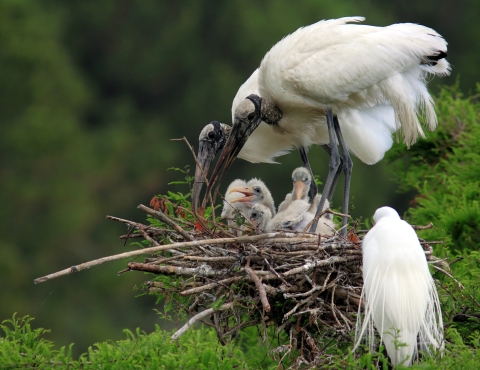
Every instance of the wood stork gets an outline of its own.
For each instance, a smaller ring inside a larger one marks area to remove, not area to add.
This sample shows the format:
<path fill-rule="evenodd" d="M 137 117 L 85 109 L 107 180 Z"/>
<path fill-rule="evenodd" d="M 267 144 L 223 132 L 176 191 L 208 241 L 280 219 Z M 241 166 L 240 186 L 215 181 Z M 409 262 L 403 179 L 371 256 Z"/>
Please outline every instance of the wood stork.
<path fill-rule="evenodd" d="M 365 305 L 363 323 L 361 322 L 360 307 L 357 323 L 355 350 L 364 336 L 372 349 L 375 343 L 374 338 L 373 323 L 378 331 L 393 365 L 403 364 L 408 367 L 418 352 L 418 347 L 427 353 L 444 348 L 443 331 L 443 324 L 439 300 L 433 279 L 430 273 L 424 252 L 412 227 L 406 222 L 401 220 L 397 212 L 389 207 L 378 208 L 374 215 L 375 226 L 368 232 L 363 241 L 363 276 L 364 282 L 362 297 Z"/>
<path fill-rule="evenodd" d="M 315 206 L 313 213 L 315 214 L 316 210 L 318 206 L 321 195 L 318 194 L 313 197 L 311 195 L 312 186 L 311 185 L 314 181 L 310 172 L 307 168 L 303 167 L 297 167 L 292 173 L 293 190 L 285 196 L 285 200 L 281 203 L 278 208 L 278 212 L 280 212 L 287 208 L 290 203 L 294 200 L 307 200 L 312 204 L 311 208 Z M 326 200 L 324 206 L 324 210 L 330 207 L 330 204 L 328 200 Z"/>
<path fill-rule="evenodd" d="M 242 193 L 244 196 L 240 198 L 237 198 L 231 202 L 233 203 L 242 202 L 250 207 L 254 204 L 260 203 L 268 208 L 273 215 L 277 214 L 276 213 L 273 198 L 268 188 L 262 180 L 254 178 L 249 180 L 245 187 L 234 187 L 230 189 L 230 192 Z"/>
<path fill-rule="evenodd" d="M 217 121 L 212 121 L 203 128 L 199 136 L 199 145 L 197 157 L 200 166 L 196 164 L 195 177 L 192 195 L 192 202 L 193 210 L 196 212 L 198 208 L 199 195 L 202 187 L 205 180 L 204 176 L 208 176 L 208 171 L 212 162 L 215 157 L 216 153 L 222 150 L 230 134 L 231 127 Z"/>
<path fill-rule="evenodd" d="M 245 194 L 231 190 L 237 188 L 244 189 L 247 187 L 247 183 L 245 180 L 237 179 L 230 183 L 228 187 L 224 197 L 223 207 L 221 215 L 221 218 L 227 220 L 227 223 L 231 232 L 238 236 L 242 234 L 243 226 L 237 225 L 236 219 L 238 215 L 245 217 L 247 217 L 247 215 L 250 211 L 250 207 L 247 203 L 243 202 L 235 203 L 235 199 L 236 200 L 244 197 Z"/>
<path fill-rule="evenodd" d="M 272 220 L 272 215 L 271 210 L 267 207 L 259 203 L 253 205 L 248 214 L 249 221 L 260 231 L 266 231 L 268 223 Z"/>
<path fill-rule="evenodd" d="M 435 30 L 419 25 L 406 23 L 380 27 L 352 24 L 363 21 L 363 17 L 347 17 L 333 20 L 324 20 L 299 29 L 278 42 L 264 57 L 259 67 L 240 88 L 232 104 L 233 125 L 231 133 L 213 172 L 209 188 L 224 174 L 237 156 L 252 162 L 273 162 L 275 158 L 296 147 L 300 150 L 305 167 L 310 168 L 306 151 L 311 144 L 318 144 L 330 151 L 329 171 L 317 213 L 321 212 L 326 198 L 330 201 L 342 168 L 345 174 L 343 213 L 347 215 L 352 162 L 348 152 L 352 152 L 365 163 L 373 164 L 381 160 L 393 143 L 392 133 L 400 129 L 405 143 L 409 146 L 424 134 L 418 118 L 419 113 L 424 116 L 426 128 L 434 130 L 437 122 L 432 99 L 427 90 L 426 83 L 428 75 L 449 75 L 450 67 L 446 59 L 447 43 Z M 342 227 L 347 224 L 347 218 L 343 217 Z M 342 151 L 343 161 L 340 156 L 337 143 Z"/>

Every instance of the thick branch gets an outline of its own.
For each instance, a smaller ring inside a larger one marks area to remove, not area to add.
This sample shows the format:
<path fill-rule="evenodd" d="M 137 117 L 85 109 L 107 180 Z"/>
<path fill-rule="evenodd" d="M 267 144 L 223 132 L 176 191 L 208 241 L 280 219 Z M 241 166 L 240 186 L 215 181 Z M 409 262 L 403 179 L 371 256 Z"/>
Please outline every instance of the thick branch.
<path fill-rule="evenodd" d="M 253 270 L 249 267 L 245 267 L 245 272 L 247 272 L 250 277 L 254 282 L 258 292 L 259 292 L 260 298 L 265 311 L 266 312 L 270 312 L 271 308 L 267 298 L 266 292 L 265 288 L 260 280 Z"/>

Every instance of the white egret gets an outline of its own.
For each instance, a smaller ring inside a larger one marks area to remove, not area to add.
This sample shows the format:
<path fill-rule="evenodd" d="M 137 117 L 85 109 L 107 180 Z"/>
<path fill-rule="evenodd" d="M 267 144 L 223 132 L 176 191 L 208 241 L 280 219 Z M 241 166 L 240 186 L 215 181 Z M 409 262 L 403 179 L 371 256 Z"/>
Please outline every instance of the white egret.
<path fill-rule="evenodd" d="M 341 170 L 345 173 L 343 213 L 348 214 L 349 189 L 352 166 L 349 150 L 365 163 L 373 164 L 381 160 L 392 144 L 392 133 L 401 128 L 404 142 L 409 146 L 424 134 L 417 115 L 422 113 L 427 128 L 433 130 L 437 123 L 432 99 L 426 88 L 427 75 L 448 75 L 450 66 L 446 60 L 447 42 L 432 29 L 416 24 L 394 24 L 385 28 L 347 23 L 364 21 L 360 16 L 321 21 L 299 29 L 277 43 L 264 57 L 259 67 L 239 89 L 232 106 L 233 124 L 232 131 L 211 177 L 209 188 L 213 186 L 217 178 L 221 178 L 237 156 L 252 162 L 273 162 L 275 157 L 284 154 L 294 147 L 299 149 L 306 167 L 310 168 L 305 151 L 312 143 L 330 147 L 329 172 L 317 213 L 321 212 L 326 199 L 330 200 Z M 337 145 L 339 145 L 343 155 L 343 166 Z M 348 221 L 344 216 L 343 227 Z"/>
<path fill-rule="evenodd" d="M 443 324 L 439 300 L 433 279 L 430 273 L 424 252 L 412 227 L 406 222 L 401 220 L 397 212 L 388 206 L 377 209 L 374 215 L 375 226 L 368 232 L 363 241 L 363 276 L 364 282 L 362 297 L 364 304 L 364 316 L 362 324 L 359 307 L 356 334 L 356 348 L 365 336 L 371 349 L 375 345 L 373 324 L 378 331 L 393 365 L 403 364 L 409 366 L 418 354 L 418 349 L 429 353 L 444 348 L 443 331 Z"/>
<path fill-rule="evenodd" d="M 195 178 L 192 195 L 192 205 L 195 212 L 197 211 L 198 205 L 199 195 L 204 182 L 205 182 L 204 175 L 207 176 L 211 164 L 217 152 L 222 150 L 230 134 L 231 127 L 217 121 L 212 121 L 203 128 L 199 136 L 199 145 L 197 157 L 199 165 L 196 165 Z"/>

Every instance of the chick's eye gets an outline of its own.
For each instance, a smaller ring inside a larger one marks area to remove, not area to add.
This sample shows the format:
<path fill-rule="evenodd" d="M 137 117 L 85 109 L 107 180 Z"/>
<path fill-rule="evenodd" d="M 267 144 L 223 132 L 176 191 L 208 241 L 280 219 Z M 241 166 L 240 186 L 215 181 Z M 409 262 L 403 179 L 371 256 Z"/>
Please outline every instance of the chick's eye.
<path fill-rule="evenodd" d="M 210 131 L 207 136 L 208 136 L 209 139 L 214 139 L 215 137 L 215 133 L 214 131 Z"/>
<path fill-rule="evenodd" d="M 249 114 L 248 117 L 249 120 L 253 120 L 254 116 L 255 118 L 255 112 L 254 114 L 253 112 Z"/>
<path fill-rule="evenodd" d="M 255 189 L 254 187 L 254 191 L 258 193 L 260 192 L 260 188 L 256 187 Z"/>
<path fill-rule="evenodd" d="M 251 215 L 252 218 L 256 218 L 258 216 L 256 212 L 253 212 Z"/>

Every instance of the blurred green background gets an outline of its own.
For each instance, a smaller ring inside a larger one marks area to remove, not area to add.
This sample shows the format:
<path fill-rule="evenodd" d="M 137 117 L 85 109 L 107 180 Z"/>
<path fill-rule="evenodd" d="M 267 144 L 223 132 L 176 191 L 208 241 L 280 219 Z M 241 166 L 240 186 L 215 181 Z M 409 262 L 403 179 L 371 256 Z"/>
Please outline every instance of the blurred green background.
<path fill-rule="evenodd" d="M 33 279 L 82 262 L 128 250 L 117 237 L 127 231 L 124 226 L 105 219 L 106 214 L 142 221 L 146 216 L 135 209 L 139 203 L 147 204 L 152 195 L 166 192 L 168 183 L 179 175 L 166 169 L 193 163 L 185 143 L 169 141 L 185 135 L 195 147 L 200 129 L 212 119 L 231 124 L 231 102 L 238 88 L 250 75 L 273 44 L 297 28 L 319 20 L 350 15 L 365 15 L 367 24 L 382 26 L 398 22 L 415 22 L 434 28 L 449 42 L 449 60 L 453 66 L 452 77 L 431 81 L 431 89 L 435 94 L 439 84 L 452 84 L 460 76 L 461 89 L 468 94 L 479 80 L 480 3 L 476 0 L 420 1 L 343 0 L 333 1 L 242 0 L 120 1 L 0 0 L 0 201 L 0 319 L 10 318 L 14 312 L 35 316 L 35 325 L 53 329 L 50 338 L 60 346 L 75 342 L 75 353 L 81 353 L 92 343 L 123 338 L 121 329 L 140 327 L 149 332 L 159 320 L 154 311 L 154 297 L 134 298 L 137 293 L 131 288 L 147 279 L 140 273 L 116 275 L 129 261 L 112 263 L 37 285 L 33 285 Z M 378 206 L 391 205 L 404 212 L 413 194 L 398 194 L 385 162 L 370 167 L 355 160 L 352 190 L 355 217 L 370 217 Z M 224 181 L 223 188 L 235 177 L 245 178 L 260 177 L 269 185 L 278 204 L 289 190 L 291 171 L 301 163 L 297 152 L 281 158 L 282 165 L 255 165 L 238 160 Z M 327 159 L 319 148 L 313 148 L 311 158 L 314 170 L 324 179 L 327 171 Z"/>

